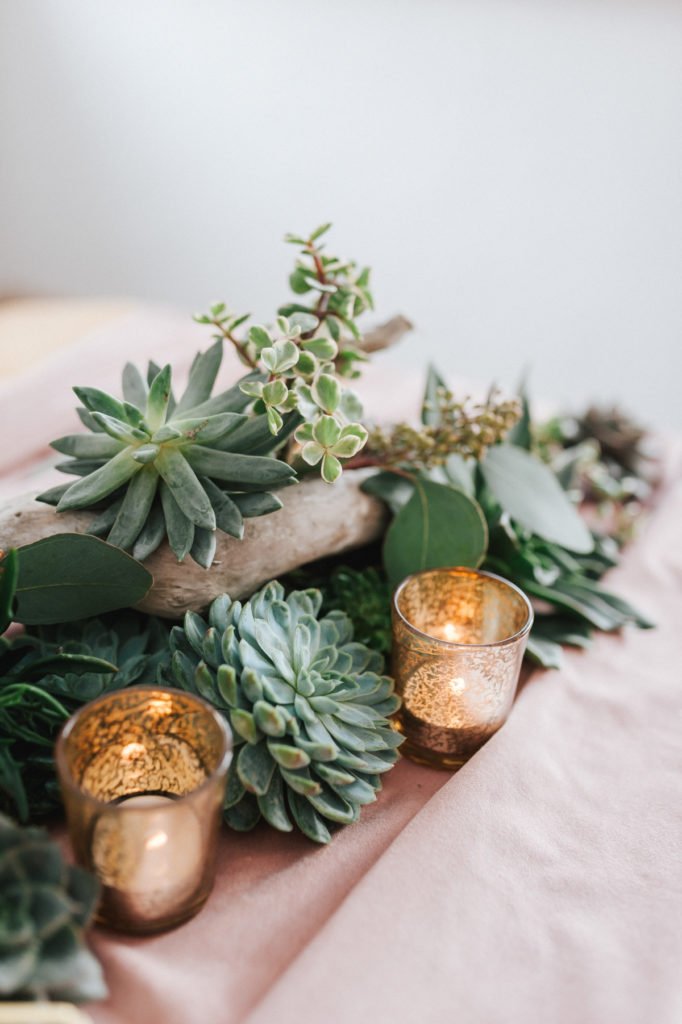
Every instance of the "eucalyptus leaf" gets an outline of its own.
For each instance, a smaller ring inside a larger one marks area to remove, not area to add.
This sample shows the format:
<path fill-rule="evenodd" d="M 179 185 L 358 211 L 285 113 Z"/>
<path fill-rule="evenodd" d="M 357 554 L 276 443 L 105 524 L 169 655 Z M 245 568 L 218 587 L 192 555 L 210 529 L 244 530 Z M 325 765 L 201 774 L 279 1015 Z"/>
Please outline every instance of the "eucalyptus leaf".
<path fill-rule="evenodd" d="M 588 528 L 558 482 L 551 469 L 529 452 L 509 444 L 499 444 L 490 449 L 480 464 L 483 477 L 492 494 L 505 512 L 529 531 L 578 553 L 589 553 L 595 544 Z"/>
<path fill-rule="evenodd" d="M 87 535 L 65 533 L 43 539 L 19 549 L 19 575 L 16 594 L 17 602 L 16 619 L 25 624 L 44 624 L 71 621 L 134 605 L 144 597 L 152 583 L 152 576 L 143 566 L 119 549 L 97 538 Z"/>
<path fill-rule="evenodd" d="M 395 587 L 407 576 L 420 570 L 449 566 L 463 566 L 478 567 L 485 556 L 488 538 L 486 522 L 480 506 L 464 493 L 446 485 L 415 478 L 415 488 L 412 496 L 390 525 L 384 543 L 384 561 L 390 584 Z"/>

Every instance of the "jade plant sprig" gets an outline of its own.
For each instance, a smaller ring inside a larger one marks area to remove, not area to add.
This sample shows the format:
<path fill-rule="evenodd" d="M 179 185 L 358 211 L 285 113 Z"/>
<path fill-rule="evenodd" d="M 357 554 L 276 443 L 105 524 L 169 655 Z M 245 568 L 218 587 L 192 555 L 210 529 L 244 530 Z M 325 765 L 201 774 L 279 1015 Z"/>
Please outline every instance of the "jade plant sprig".
<path fill-rule="evenodd" d="M 88 432 L 53 440 L 52 447 L 69 458 L 56 468 L 79 477 L 77 481 L 44 492 L 37 499 L 57 506 L 57 512 L 97 507 L 101 509 L 90 530 L 142 560 L 157 549 L 166 536 L 179 562 L 188 554 L 206 569 L 213 563 L 217 529 L 241 539 L 244 517 L 264 515 L 281 508 L 281 501 L 269 490 L 294 482 L 295 472 L 285 462 L 269 457 L 302 420 L 295 412 L 289 413 L 276 438 L 272 437 L 265 418 L 245 412 L 250 400 L 238 385 L 211 397 L 223 354 L 222 341 L 194 359 L 186 389 L 177 402 L 172 392 L 172 367 L 150 364 L 146 381 L 131 363 L 124 368 L 121 400 L 93 387 L 73 388 L 82 405 L 77 411 Z"/>
<path fill-rule="evenodd" d="M 294 235 L 287 236 L 287 241 L 300 247 L 300 254 L 289 280 L 291 288 L 297 296 L 313 294 L 308 303 L 297 301 L 280 308 L 275 327 L 254 324 L 240 337 L 237 332 L 249 317 L 228 312 L 224 302 L 212 306 L 208 314 L 198 315 L 195 319 L 216 329 L 215 337 L 232 344 L 243 363 L 263 377 L 241 381 L 241 390 L 252 402 L 252 410 L 256 415 L 264 414 L 272 435 L 280 436 L 286 414 L 296 411 L 305 421 L 295 437 L 302 446 L 302 458 L 310 466 L 320 465 L 322 478 L 330 484 L 342 473 L 342 461 L 354 457 L 367 441 L 367 431 L 359 420 L 362 408 L 355 394 L 342 386 L 339 378 L 357 376 L 356 363 L 367 358 L 357 344 L 361 336 L 356 321 L 363 312 L 372 308 L 368 268 L 358 269 L 355 263 L 326 255 L 319 240 L 332 225 L 325 224 L 306 238 Z"/>

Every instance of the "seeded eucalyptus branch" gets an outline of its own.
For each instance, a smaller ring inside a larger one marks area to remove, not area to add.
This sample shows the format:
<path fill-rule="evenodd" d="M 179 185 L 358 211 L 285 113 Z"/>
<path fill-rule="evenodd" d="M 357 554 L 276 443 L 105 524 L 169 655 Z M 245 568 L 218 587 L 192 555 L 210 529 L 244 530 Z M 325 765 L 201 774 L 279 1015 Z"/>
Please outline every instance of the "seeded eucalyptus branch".
<path fill-rule="evenodd" d="M 502 441 L 520 418 L 520 406 L 516 400 L 503 399 L 493 389 L 483 403 L 474 403 L 469 399 L 457 400 L 449 389 L 440 382 L 424 402 L 424 423 L 418 427 L 408 423 L 400 423 L 391 427 L 375 427 L 370 433 L 365 456 L 369 462 L 390 466 L 405 466 L 413 470 L 430 470 L 444 465 L 454 453 L 464 459 L 472 458 L 480 461 L 488 448 Z"/>
<path fill-rule="evenodd" d="M 280 306 L 275 327 L 253 325 L 240 337 L 237 332 L 249 319 L 248 315 L 234 315 L 223 302 L 212 306 L 209 313 L 196 316 L 196 321 L 216 328 L 216 337 L 232 344 L 244 365 L 263 376 L 242 381 L 241 390 L 252 402 L 252 412 L 266 415 L 269 430 L 275 437 L 281 433 L 287 413 L 298 412 L 305 421 L 295 435 L 302 448 L 302 458 L 310 466 L 320 465 L 322 478 L 332 484 L 342 473 L 342 460 L 353 458 L 367 441 L 367 431 L 359 420 L 363 409 L 356 395 L 341 385 L 339 378 L 359 376 L 356 364 L 367 359 L 358 344 L 361 336 L 356 320 L 364 312 L 373 307 L 368 268 L 359 269 L 354 262 L 327 255 L 320 240 L 332 225 L 324 224 L 307 238 L 289 234 L 285 240 L 301 249 L 289 281 L 295 296 L 310 296 L 307 304 L 302 300 Z"/>

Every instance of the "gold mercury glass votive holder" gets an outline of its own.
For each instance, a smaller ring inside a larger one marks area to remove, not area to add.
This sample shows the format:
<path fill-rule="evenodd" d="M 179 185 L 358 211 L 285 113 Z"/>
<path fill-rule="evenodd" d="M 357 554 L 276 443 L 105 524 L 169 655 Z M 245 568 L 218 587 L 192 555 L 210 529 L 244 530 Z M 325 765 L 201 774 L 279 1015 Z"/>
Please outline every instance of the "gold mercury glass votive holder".
<path fill-rule="evenodd" d="M 175 926 L 195 914 L 205 902 L 213 884 L 215 854 L 227 773 L 232 755 L 232 739 L 225 721 L 211 706 L 198 697 L 173 689 L 142 685 L 109 693 L 85 705 L 67 721 L 57 741 L 56 760 L 71 842 L 77 862 L 99 876 L 103 888 L 97 919 L 111 928 L 134 933 L 152 932 Z"/>
<path fill-rule="evenodd" d="M 422 571 L 405 579 L 395 591 L 393 602 L 393 675 L 403 704 L 395 719 L 396 727 L 407 737 L 400 751 L 416 762 L 447 769 L 459 769 L 506 721 L 513 702 L 526 643 L 533 620 L 533 610 L 527 597 L 517 586 L 491 573 L 465 568 L 447 568 Z"/>

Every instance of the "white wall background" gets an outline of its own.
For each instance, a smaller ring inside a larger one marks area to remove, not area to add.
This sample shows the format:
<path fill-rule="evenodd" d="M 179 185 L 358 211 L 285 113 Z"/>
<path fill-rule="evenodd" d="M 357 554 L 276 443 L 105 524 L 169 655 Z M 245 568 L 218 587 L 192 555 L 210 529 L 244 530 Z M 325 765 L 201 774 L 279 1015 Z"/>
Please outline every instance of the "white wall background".
<path fill-rule="evenodd" d="M 282 297 L 291 252 L 278 241 L 286 230 L 306 231 L 324 219 L 335 220 L 334 246 L 374 266 L 378 313 L 407 312 L 420 329 L 399 357 L 416 365 L 432 356 L 447 370 L 513 385 L 523 367 L 532 367 L 533 391 L 573 405 L 589 398 L 620 398 L 649 422 L 680 426 L 682 303 L 682 4 L 604 0 L 233 0 L 0 0 L 0 230 L 0 291 L 132 296 L 168 302 L 193 310 L 218 297 L 266 319 Z"/>

